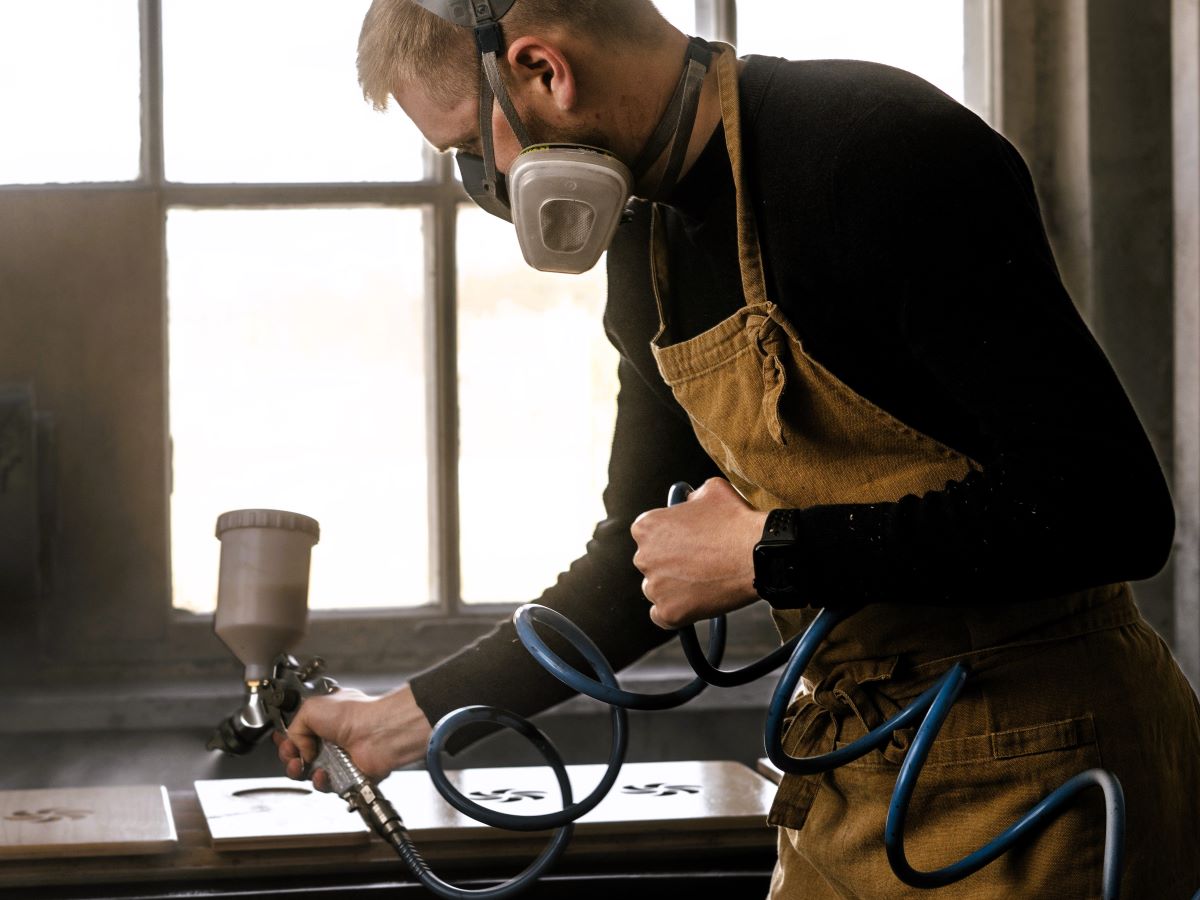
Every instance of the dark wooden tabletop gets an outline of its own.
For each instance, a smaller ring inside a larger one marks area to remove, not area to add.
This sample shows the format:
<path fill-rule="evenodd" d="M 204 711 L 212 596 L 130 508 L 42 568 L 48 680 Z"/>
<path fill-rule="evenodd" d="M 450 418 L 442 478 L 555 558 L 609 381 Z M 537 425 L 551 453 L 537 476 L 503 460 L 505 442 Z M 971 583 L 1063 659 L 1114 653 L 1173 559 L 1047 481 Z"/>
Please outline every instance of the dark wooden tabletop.
<path fill-rule="evenodd" d="M 204 817 L 193 791 L 176 791 L 170 795 L 179 844 L 170 854 L 0 862 L 0 898 L 77 898 L 266 897 L 335 896 L 339 894 L 417 896 L 422 893 L 392 849 L 376 838 L 363 845 L 296 850 L 214 851 Z M 577 834 L 555 870 L 558 874 L 530 896 L 610 896 L 619 889 L 623 898 L 639 896 L 627 886 L 634 880 L 644 882 L 647 896 L 669 896 L 695 879 L 720 880 L 723 897 L 762 896 L 774 857 L 774 829 L 696 829 L 677 831 L 633 822 L 626 832 L 618 829 L 599 834 Z M 450 880 L 510 878 L 536 857 L 545 844 L 545 835 L 504 832 L 502 838 L 426 841 L 419 848 L 436 873 Z"/>

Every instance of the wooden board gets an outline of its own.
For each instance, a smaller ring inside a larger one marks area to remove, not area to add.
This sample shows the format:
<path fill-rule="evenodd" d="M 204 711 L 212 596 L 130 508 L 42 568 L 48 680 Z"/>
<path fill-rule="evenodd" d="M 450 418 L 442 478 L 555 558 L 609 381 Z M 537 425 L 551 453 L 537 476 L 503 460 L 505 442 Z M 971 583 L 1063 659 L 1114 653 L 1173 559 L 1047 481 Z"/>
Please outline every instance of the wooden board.
<path fill-rule="evenodd" d="M 195 781 L 196 795 L 206 819 L 214 848 L 224 850 L 245 850 L 286 847 L 315 847 L 365 844 L 369 839 L 369 829 L 358 814 L 349 812 L 347 803 L 336 796 L 317 792 L 309 783 L 296 781 L 283 777 Z"/>
<path fill-rule="evenodd" d="M 168 798 L 164 786 L 144 786 L 0 791 L 0 859 L 21 859 L 169 853 L 175 847 L 177 838 Z"/>
<path fill-rule="evenodd" d="M 766 830 L 765 819 L 774 795 L 774 785 L 750 769 L 736 762 L 627 763 L 607 798 L 577 823 L 577 834 L 635 833 L 706 830 Z M 197 794 L 209 824 L 215 849 L 229 850 L 317 846 L 367 838 L 359 815 L 346 812 L 346 803 L 327 795 L 275 793 L 273 789 L 282 786 L 305 787 L 298 782 L 270 778 L 196 782 Z M 425 771 L 405 771 L 392 774 L 379 785 L 382 792 L 396 807 L 417 842 L 512 838 L 514 833 L 492 828 L 459 813 L 439 796 Z M 448 773 L 455 786 L 482 805 L 515 814 L 541 814 L 561 808 L 554 774 L 544 766 L 461 770 Z M 568 766 L 576 801 L 583 798 L 603 776 L 603 765 Z M 306 808 L 314 810 L 311 818 L 303 817 Z M 317 800 L 332 801 L 317 809 Z"/>
<path fill-rule="evenodd" d="M 736 762 L 684 762 L 626 763 L 609 794 L 599 805 L 577 822 L 579 834 L 661 830 L 765 828 L 765 819 L 775 792 L 773 786 L 750 769 Z M 540 814 L 561 808 L 557 785 L 552 772 L 546 767 L 516 767 L 497 769 L 471 769 L 448 773 L 454 786 L 481 805 L 514 814 Z M 470 839 L 502 835 L 502 831 L 483 825 L 455 811 L 434 791 L 425 772 L 397 772 L 380 784 L 383 793 L 395 802 L 412 833 L 431 839 L 447 839 L 452 831 L 469 833 Z M 568 766 L 572 787 L 576 800 L 583 799 L 599 781 L 605 769 L 603 765 Z"/>

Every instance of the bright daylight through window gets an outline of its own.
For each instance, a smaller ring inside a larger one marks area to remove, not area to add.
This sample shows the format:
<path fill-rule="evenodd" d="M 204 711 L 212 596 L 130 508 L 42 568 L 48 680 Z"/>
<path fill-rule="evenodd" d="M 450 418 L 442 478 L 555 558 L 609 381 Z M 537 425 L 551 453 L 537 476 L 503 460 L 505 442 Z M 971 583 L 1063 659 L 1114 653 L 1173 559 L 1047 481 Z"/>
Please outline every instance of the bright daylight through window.
<path fill-rule="evenodd" d="M 250 507 L 293 509 L 316 517 L 324 528 L 312 570 L 311 592 L 328 606 L 365 607 L 429 602 L 426 487 L 425 380 L 423 344 L 422 217 L 420 209 L 289 209 L 285 210 L 172 210 L 167 222 L 170 312 L 170 417 L 174 451 L 172 526 L 175 605 L 194 610 L 213 609 L 220 546 L 212 534 L 216 517 L 225 510 Z"/>
<path fill-rule="evenodd" d="M 323 0 L 210 0 L 198 3 L 170 1 L 162 3 L 165 167 L 167 180 L 182 182 L 299 182 L 416 181 L 423 175 L 420 133 L 397 108 L 381 116 L 363 102 L 355 73 L 355 46 L 365 3 Z"/>
<path fill-rule="evenodd" d="M 127 181 L 138 177 L 140 144 L 139 123 L 140 62 L 137 0 L 59 0 L 53 3 L 33 3 L 22 0 L 0 0 L 0 116 L 4 136 L 0 141 L 0 184 L 18 184 Z"/>

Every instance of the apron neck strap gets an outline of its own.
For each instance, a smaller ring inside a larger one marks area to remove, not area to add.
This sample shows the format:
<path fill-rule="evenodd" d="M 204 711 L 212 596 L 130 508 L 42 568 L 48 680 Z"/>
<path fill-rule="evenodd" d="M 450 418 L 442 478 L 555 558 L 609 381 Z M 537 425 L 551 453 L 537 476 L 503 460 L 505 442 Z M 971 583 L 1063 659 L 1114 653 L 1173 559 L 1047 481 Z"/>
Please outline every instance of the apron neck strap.
<path fill-rule="evenodd" d="M 740 99 L 738 89 L 738 71 L 736 54 L 731 46 L 718 44 L 721 50 L 717 60 L 717 69 L 722 121 L 735 189 L 740 271 L 746 306 L 767 303 L 766 283 L 756 222 L 743 164 Z"/>
<path fill-rule="evenodd" d="M 768 302 L 763 264 L 755 218 L 743 167 L 740 104 L 738 89 L 738 67 L 735 50 L 727 44 L 715 43 L 714 47 L 719 51 L 716 61 L 722 121 L 736 195 L 736 217 L 740 274 L 745 306 L 759 306 Z M 661 205 L 653 203 L 652 214 L 650 260 L 653 286 L 661 326 L 651 342 L 658 348 L 668 332 L 669 255 Z"/>

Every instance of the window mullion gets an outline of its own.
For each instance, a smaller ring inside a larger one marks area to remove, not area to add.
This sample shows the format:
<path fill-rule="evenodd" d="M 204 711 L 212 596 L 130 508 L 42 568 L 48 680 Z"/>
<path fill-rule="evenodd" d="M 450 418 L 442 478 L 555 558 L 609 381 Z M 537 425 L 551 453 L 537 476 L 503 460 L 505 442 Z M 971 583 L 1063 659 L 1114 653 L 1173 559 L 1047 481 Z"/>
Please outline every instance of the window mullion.
<path fill-rule="evenodd" d="M 963 0 L 964 42 L 964 96 L 965 104 L 987 122 L 994 124 L 998 121 L 997 110 L 998 58 L 995 40 L 998 33 L 995 23 L 999 10 L 994 0 Z"/>
<path fill-rule="evenodd" d="M 428 407 L 430 562 L 435 604 L 447 615 L 457 612 L 461 604 L 458 470 L 459 421 L 458 408 L 456 230 L 458 192 L 453 177 L 450 156 L 435 156 L 430 163 L 436 181 L 443 188 L 431 210 L 426 211 L 427 290 L 426 295 L 427 399 Z"/>
<path fill-rule="evenodd" d="M 142 182 L 154 187 L 161 187 L 164 181 L 162 61 L 161 0 L 139 0 L 139 13 L 141 60 L 141 146 L 140 177 Z"/>
<path fill-rule="evenodd" d="M 696 31 L 701 35 L 736 46 L 737 32 L 736 0 L 695 0 Z"/>

